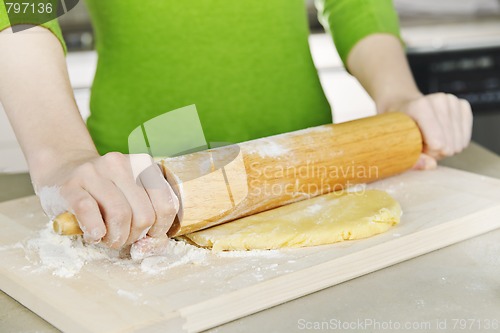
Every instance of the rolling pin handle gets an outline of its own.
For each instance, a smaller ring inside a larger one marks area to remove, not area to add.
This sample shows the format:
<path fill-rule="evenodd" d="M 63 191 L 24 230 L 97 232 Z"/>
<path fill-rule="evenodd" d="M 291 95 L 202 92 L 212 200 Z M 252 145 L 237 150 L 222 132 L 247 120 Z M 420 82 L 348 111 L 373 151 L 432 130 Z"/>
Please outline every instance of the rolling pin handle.
<path fill-rule="evenodd" d="M 82 235 L 83 233 L 75 216 L 69 212 L 65 212 L 57 216 L 53 221 L 53 228 L 56 233 L 60 235 L 67 235 L 65 236 L 74 235 Z"/>

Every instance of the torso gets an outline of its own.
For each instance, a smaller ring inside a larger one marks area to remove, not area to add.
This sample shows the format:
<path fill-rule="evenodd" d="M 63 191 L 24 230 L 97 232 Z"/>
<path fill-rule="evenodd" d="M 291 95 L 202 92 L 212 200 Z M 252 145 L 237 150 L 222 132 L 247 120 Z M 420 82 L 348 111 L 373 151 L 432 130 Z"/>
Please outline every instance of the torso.
<path fill-rule="evenodd" d="M 127 138 L 131 131 L 142 123 L 168 111 L 191 104 L 196 104 L 207 141 L 224 142 L 240 142 L 331 122 L 331 111 L 323 92 L 309 51 L 306 11 L 303 0 L 247 0 L 229 1 L 225 0 L 161 1 L 87 0 L 96 35 L 99 60 L 91 98 L 91 115 L 88 121 L 89 129 L 101 153 L 114 150 L 128 153 Z"/>

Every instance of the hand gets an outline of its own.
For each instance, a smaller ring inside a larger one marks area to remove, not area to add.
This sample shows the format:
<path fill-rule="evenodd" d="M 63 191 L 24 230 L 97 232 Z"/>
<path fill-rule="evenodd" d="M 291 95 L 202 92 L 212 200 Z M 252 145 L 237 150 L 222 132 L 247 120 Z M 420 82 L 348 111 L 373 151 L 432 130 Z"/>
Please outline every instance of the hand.
<path fill-rule="evenodd" d="M 360 40 L 353 48 L 348 55 L 347 64 L 350 72 L 356 77 L 376 103 L 378 112 L 399 111 L 405 112 L 416 121 L 422 133 L 424 144 L 423 153 L 415 168 L 422 169 L 428 169 L 436 167 L 438 159 L 455 154 L 461 151 L 469 144 L 472 130 L 472 113 L 469 103 L 452 95 L 440 93 L 423 96 L 418 89 L 413 76 L 400 40 L 391 34 L 372 34 Z"/>
<path fill-rule="evenodd" d="M 49 216 L 58 214 L 65 210 L 72 212 L 78 220 L 81 228 L 84 232 L 84 240 L 91 243 L 99 242 L 102 238 L 103 243 L 112 248 L 118 248 L 144 238 L 147 234 L 153 237 L 164 237 L 171 226 L 178 211 L 179 203 L 177 198 L 158 167 L 152 160 L 150 156 L 145 154 L 126 155 L 114 152 L 101 156 L 92 153 L 83 158 L 73 159 L 62 163 L 59 168 L 46 177 L 43 188 L 37 188 L 37 193 L 40 197 L 44 209 Z M 54 193 L 58 196 L 55 200 L 59 208 L 54 208 Z M 50 197 L 46 196 L 51 193 Z"/>
<path fill-rule="evenodd" d="M 450 94 L 437 93 L 411 99 L 391 108 L 391 111 L 400 111 L 406 113 L 416 121 L 422 133 L 424 144 L 423 153 L 414 168 L 417 169 L 431 169 L 435 168 L 439 159 L 459 153 L 470 144 L 472 129 L 473 118 L 470 105 L 467 101 Z"/>

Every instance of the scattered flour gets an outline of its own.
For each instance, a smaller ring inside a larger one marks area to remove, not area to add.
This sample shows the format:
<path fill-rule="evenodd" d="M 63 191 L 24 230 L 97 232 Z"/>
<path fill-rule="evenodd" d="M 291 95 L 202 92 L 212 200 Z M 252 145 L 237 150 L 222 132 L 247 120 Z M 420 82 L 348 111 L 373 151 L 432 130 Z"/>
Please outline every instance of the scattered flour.
<path fill-rule="evenodd" d="M 259 143 L 255 148 L 255 152 L 259 154 L 262 157 L 271 157 L 275 158 L 283 156 L 287 153 L 288 153 L 288 149 L 280 145 L 275 142 L 263 139 L 262 139 L 258 141 L 260 142 Z"/>
<path fill-rule="evenodd" d="M 5 251 L 13 249 L 22 249 L 24 248 L 22 244 L 19 242 L 16 243 L 11 245 L 8 245 L 0 246 L 0 251 Z"/>
<path fill-rule="evenodd" d="M 320 211 L 323 207 L 321 204 L 315 204 L 307 207 L 306 212 L 309 214 L 313 214 Z"/>
<path fill-rule="evenodd" d="M 121 289 L 118 289 L 117 292 L 118 295 L 125 298 L 135 301 L 139 299 L 142 295 L 142 293 L 136 293 L 129 291 Z"/>
<path fill-rule="evenodd" d="M 98 245 L 88 245 L 83 243 L 81 237 L 63 237 L 58 235 L 53 232 L 51 222 L 45 228 L 39 232 L 38 237 L 28 240 L 25 245 L 26 256 L 31 262 L 37 266 L 37 270 L 42 271 L 51 270 L 54 276 L 67 278 L 72 277 L 79 272 L 86 262 L 96 260 L 118 258 L 118 252 L 103 247 Z"/>
<path fill-rule="evenodd" d="M 0 251 L 16 248 L 23 248 L 27 259 L 31 262 L 32 266 L 28 267 L 34 272 L 50 271 L 55 276 L 63 278 L 71 278 L 78 274 L 86 264 L 95 261 L 101 261 L 122 266 L 128 269 L 154 275 L 178 266 L 187 265 L 209 265 L 209 258 L 234 258 L 257 257 L 273 258 L 283 256 L 282 252 L 275 250 L 269 251 L 265 250 L 245 251 L 213 252 L 207 249 L 197 247 L 182 241 L 170 239 L 161 240 L 164 244 L 159 251 L 152 251 L 147 247 L 142 256 L 134 252 L 134 248 L 125 256 L 120 251 L 111 249 L 99 244 L 86 244 L 80 236 L 69 237 L 57 235 L 52 229 L 52 223 L 48 223 L 46 227 L 40 231 L 36 237 L 28 240 L 23 244 L 19 243 L 2 247 Z M 132 298 L 137 296 L 128 294 L 123 290 L 118 292 L 123 297 Z M 154 242 L 143 242 L 147 245 L 156 244 L 156 239 L 149 238 Z"/>
<path fill-rule="evenodd" d="M 187 264 L 202 265 L 206 264 L 206 259 L 210 252 L 209 250 L 197 247 L 186 243 L 182 241 L 178 241 L 171 239 L 169 241 L 167 250 L 158 256 L 152 256 L 142 259 L 140 266 L 142 272 L 150 274 L 157 274 L 174 267 Z"/>
<path fill-rule="evenodd" d="M 346 192 L 351 193 L 360 192 L 364 192 L 366 189 L 367 188 L 367 184 L 356 184 L 349 186 L 346 190 Z"/>
<path fill-rule="evenodd" d="M 283 256 L 283 253 L 277 250 L 252 250 L 250 251 L 231 251 L 215 252 L 215 253 L 218 257 L 229 258 L 238 258 L 253 257 L 257 257 L 274 258 Z"/>

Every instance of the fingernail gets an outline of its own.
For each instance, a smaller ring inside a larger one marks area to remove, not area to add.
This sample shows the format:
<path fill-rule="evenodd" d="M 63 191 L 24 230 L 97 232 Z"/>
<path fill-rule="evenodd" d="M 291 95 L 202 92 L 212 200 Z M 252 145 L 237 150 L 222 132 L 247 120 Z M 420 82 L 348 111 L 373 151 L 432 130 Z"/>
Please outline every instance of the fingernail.
<path fill-rule="evenodd" d="M 147 228 L 140 234 L 139 239 L 142 239 L 146 237 L 151 228 L 152 227 L 149 227 Z"/>
<path fill-rule="evenodd" d="M 157 230 L 154 231 L 149 234 L 153 237 L 160 237 L 166 235 L 168 230 L 164 229 L 166 228 L 161 228 Z"/>
<path fill-rule="evenodd" d="M 85 237 L 84 235 L 84 242 L 88 244 L 94 245 L 100 243 L 101 241 L 101 239 L 92 238 L 90 237 Z"/>
<path fill-rule="evenodd" d="M 425 162 L 421 159 L 419 159 L 415 164 L 413 167 L 413 169 L 421 170 L 425 165 Z"/>

